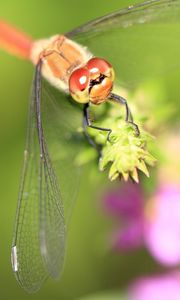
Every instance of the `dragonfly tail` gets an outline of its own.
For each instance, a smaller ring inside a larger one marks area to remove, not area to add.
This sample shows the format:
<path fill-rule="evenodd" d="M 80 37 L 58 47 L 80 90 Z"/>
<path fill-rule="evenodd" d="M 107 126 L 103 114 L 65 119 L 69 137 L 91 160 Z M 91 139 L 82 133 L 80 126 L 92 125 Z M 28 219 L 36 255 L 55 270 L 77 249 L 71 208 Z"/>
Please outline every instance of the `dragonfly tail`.
<path fill-rule="evenodd" d="M 5 21 L 0 19 L 0 48 L 8 52 L 13 55 L 18 56 L 25 59 L 29 59 L 33 41 L 30 37 L 13 26 L 9 24 Z"/>

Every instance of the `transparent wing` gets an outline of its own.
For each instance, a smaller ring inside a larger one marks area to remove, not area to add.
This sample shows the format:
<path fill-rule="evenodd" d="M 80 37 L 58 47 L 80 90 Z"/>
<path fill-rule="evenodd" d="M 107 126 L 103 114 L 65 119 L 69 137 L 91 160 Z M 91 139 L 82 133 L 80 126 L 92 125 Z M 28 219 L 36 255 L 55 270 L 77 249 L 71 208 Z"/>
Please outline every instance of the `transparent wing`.
<path fill-rule="evenodd" d="M 13 268 L 16 273 L 16 277 L 22 287 L 29 292 L 35 292 L 46 278 L 48 273 L 44 264 L 40 249 L 40 203 L 39 199 L 40 193 L 40 181 L 42 181 L 42 167 L 40 161 L 40 153 L 36 125 L 35 101 L 33 92 L 29 110 L 29 118 L 28 127 L 26 148 L 24 152 L 24 161 L 19 195 L 16 219 L 13 241 L 12 256 Z"/>
<path fill-rule="evenodd" d="M 180 0 L 153 0 L 121 10 L 86 24 L 66 34 L 67 36 L 88 47 L 94 55 L 106 58 L 113 64 L 115 71 L 117 80 L 122 85 L 128 88 L 134 88 L 142 81 L 146 79 L 150 79 L 167 74 L 180 68 L 180 63 L 179 57 L 180 45 L 179 37 L 180 31 Z"/>
<path fill-rule="evenodd" d="M 37 92 L 33 92 L 30 105 L 27 143 L 24 158 L 24 162 L 19 196 L 12 250 L 12 261 L 17 280 L 24 289 L 29 292 L 34 292 L 38 290 L 43 282 L 49 275 L 56 279 L 62 271 L 64 262 L 65 242 L 66 235 L 65 228 L 77 193 L 77 189 L 80 175 L 79 169 L 74 165 L 75 156 L 81 145 L 81 139 L 76 131 L 81 122 L 81 114 L 79 110 L 74 108 L 67 99 L 67 97 L 52 89 L 43 80 L 42 87 L 43 92 L 40 105 L 41 137 L 39 135 L 39 124 L 37 128 Z M 37 86 L 37 76 L 35 76 L 35 81 L 33 87 Z"/>

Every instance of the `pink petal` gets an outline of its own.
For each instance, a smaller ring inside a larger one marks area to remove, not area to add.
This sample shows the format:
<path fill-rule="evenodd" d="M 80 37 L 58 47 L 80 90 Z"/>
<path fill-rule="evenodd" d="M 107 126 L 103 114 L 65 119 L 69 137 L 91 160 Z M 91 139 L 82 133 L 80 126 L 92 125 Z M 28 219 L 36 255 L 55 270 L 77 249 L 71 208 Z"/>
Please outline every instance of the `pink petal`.
<path fill-rule="evenodd" d="M 144 237 L 145 243 L 150 252 L 159 262 L 168 266 L 172 266 L 180 263 L 180 188 L 170 186 L 166 187 L 162 187 L 154 200 L 153 199 L 155 213 L 154 217 L 146 222 L 145 226 Z"/>
<path fill-rule="evenodd" d="M 141 278 L 136 280 L 129 288 L 129 299 L 134 300 L 180 300 L 180 274 L 176 273 L 171 273 L 167 275 Z"/>

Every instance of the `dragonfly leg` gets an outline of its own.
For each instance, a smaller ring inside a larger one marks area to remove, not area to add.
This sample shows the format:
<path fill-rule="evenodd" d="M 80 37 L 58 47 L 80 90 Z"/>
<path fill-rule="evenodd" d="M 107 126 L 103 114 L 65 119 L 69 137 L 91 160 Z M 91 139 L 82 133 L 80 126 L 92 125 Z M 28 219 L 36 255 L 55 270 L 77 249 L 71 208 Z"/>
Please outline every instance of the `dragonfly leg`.
<path fill-rule="evenodd" d="M 89 135 L 86 129 L 88 127 L 94 128 L 94 129 L 98 130 L 107 131 L 108 133 L 108 138 L 109 140 L 109 136 L 112 131 L 112 130 L 108 128 L 104 128 L 92 125 L 90 120 L 89 111 L 89 105 L 88 103 L 84 105 L 83 114 L 83 123 L 84 133 L 89 143 L 95 148 L 96 148 L 99 153 L 100 153 L 100 151 L 98 147 L 94 141 Z"/>
<path fill-rule="evenodd" d="M 109 99 L 112 100 L 113 100 L 119 103 L 124 105 L 126 110 L 126 114 L 125 121 L 131 124 L 134 128 L 137 135 L 140 135 L 140 131 L 137 124 L 135 123 L 134 123 L 132 114 L 129 107 L 126 99 L 120 96 L 113 93 L 111 93 Z"/>
<path fill-rule="evenodd" d="M 87 123 L 85 118 L 83 115 L 83 128 L 84 134 L 86 138 L 90 145 L 94 147 L 98 153 L 98 154 L 101 158 L 101 150 L 99 146 L 98 148 L 98 146 L 94 141 L 89 135 L 87 131 Z"/>

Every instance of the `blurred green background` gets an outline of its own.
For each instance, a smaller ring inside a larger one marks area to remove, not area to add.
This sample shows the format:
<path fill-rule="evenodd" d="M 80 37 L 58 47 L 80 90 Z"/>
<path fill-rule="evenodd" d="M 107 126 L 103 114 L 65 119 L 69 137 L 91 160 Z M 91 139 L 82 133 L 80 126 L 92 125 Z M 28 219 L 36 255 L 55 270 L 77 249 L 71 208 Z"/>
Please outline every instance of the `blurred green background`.
<path fill-rule="evenodd" d="M 28 100 L 33 73 L 33 66 L 29 63 L 10 56 L 2 51 L 0 51 L 0 172 L 0 299 L 7 299 L 49 299 L 49 298 L 66 300 L 77 299 L 85 295 L 108 289 L 117 289 L 125 285 L 138 273 L 154 270 L 156 267 L 153 261 L 147 257 L 144 251 L 126 256 L 112 255 L 105 244 L 105 235 L 108 230 L 108 222 L 101 211 L 100 204 L 95 201 L 87 187 L 86 181 L 81 189 L 71 222 L 65 268 L 61 281 L 55 282 L 48 280 L 36 295 L 27 295 L 18 285 L 11 270 L 10 255 L 13 225 L 17 201 L 20 173 L 25 140 Z M 57 33 L 66 32 L 83 23 L 100 16 L 141 1 L 125 0 L 98 1 L 94 0 L 88 1 L 78 0 L 74 1 L 60 0 L 62 1 L 33 0 L 29 2 L 13 0 L 0 2 L 0 17 L 21 28 L 35 38 L 47 37 Z M 138 264 L 138 257 L 144 258 L 143 265 Z"/>

